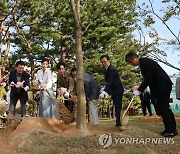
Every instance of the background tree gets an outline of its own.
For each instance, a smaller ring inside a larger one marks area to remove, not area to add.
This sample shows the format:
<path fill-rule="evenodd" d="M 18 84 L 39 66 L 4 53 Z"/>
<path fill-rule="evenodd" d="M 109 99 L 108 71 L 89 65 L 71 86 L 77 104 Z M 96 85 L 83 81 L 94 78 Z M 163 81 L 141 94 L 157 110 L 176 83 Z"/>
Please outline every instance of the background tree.
<path fill-rule="evenodd" d="M 11 41 L 14 48 L 12 60 L 27 58 L 33 65 L 33 59 L 35 63 L 42 57 L 51 55 L 55 58 L 67 62 L 74 59 L 75 49 L 74 43 L 75 37 L 73 29 L 73 20 L 70 8 L 68 2 L 64 0 L 59 1 L 57 0 L 52 1 L 50 0 L 46 1 L 38 0 L 40 1 L 24 0 L 20 0 L 17 10 L 13 14 L 14 28 L 11 35 Z M 128 2 L 124 0 L 125 1 L 110 1 L 96 0 L 94 1 L 81 1 L 81 17 L 82 21 L 81 25 L 83 33 L 83 49 L 84 57 L 86 68 L 95 68 L 94 71 L 99 72 L 99 58 L 94 58 L 96 59 L 95 63 L 91 57 L 100 57 L 99 54 L 108 53 L 113 56 L 116 53 L 112 50 L 117 44 L 121 44 L 122 48 L 117 54 L 125 52 L 125 40 L 131 39 L 131 33 L 133 30 L 133 25 L 136 21 L 135 18 L 136 14 L 135 9 L 135 3 L 133 0 Z M 115 64 L 124 67 L 121 64 Z M 29 59 L 33 54 L 33 58 Z M 97 64 L 95 66 L 89 64 Z M 112 61 L 114 59 L 112 56 Z M 89 61 L 92 59 L 92 62 Z M 128 36 L 127 38 L 124 36 Z M 128 42 L 132 42 L 131 40 Z M 123 56 L 121 60 L 123 60 Z"/>
<path fill-rule="evenodd" d="M 155 60 L 173 68 L 180 71 L 179 67 L 173 65 L 167 61 L 166 57 L 167 55 L 165 51 L 164 53 L 164 49 L 166 50 L 179 51 L 180 37 L 179 38 L 180 30 L 177 34 L 173 29 L 173 27 L 169 26 L 168 22 L 175 19 L 177 23 L 177 25 L 180 20 L 179 15 L 180 6 L 179 8 L 179 2 L 174 0 L 162 0 L 162 4 L 159 8 L 159 13 L 160 11 L 161 15 L 154 9 L 153 1 L 149 0 L 147 2 L 143 3 L 141 4 L 143 5 L 137 5 L 137 11 L 139 15 L 138 21 L 136 25 L 137 30 L 138 28 L 139 34 L 139 39 L 137 40 L 140 45 L 141 43 L 141 50 L 144 51 L 144 55 L 146 54 L 151 58 Z M 164 38 L 160 37 L 157 30 L 153 27 L 156 22 L 155 18 L 161 22 L 163 27 L 164 26 L 165 26 L 172 36 L 172 39 Z M 152 42 L 147 42 L 146 38 L 147 38 L 148 35 L 152 40 Z"/>
<path fill-rule="evenodd" d="M 17 5 L 18 0 L 11 2 L 10 0 L 8 1 L 2 0 L 0 3 L 0 9 L 1 13 L 0 18 L 0 77 L 4 76 L 3 75 L 1 72 L 1 71 L 4 67 L 7 68 L 6 66 L 7 64 L 8 56 L 10 48 L 10 47 L 9 30 L 12 25 L 12 23 L 11 16 L 15 9 Z M 7 46 L 3 48 L 4 45 L 6 45 Z"/>
<path fill-rule="evenodd" d="M 73 0 L 70 1 L 72 12 L 74 17 L 74 21 L 75 27 L 74 26 L 75 32 L 75 38 L 76 56 L 77 76 L 77 80 L 76 86 L 78 101 L 77 118 L 77 128 L 79 128 L 83 133 L 87 133 L 86 118 L 86 101 L 84 89 L 84 75 L 83 60 L 82 43 L 82 38 L 81 21 L 81 13 L 80 6 L 81 8 L 80 1 L 81 0 L 77 0 L 77 2 L 76 2 Z"/>
<path fill-rule="evenodd" d="M 73 20 L 75 19 L 69 1 L 65 0 L 49 0 L 45 1 L 41 0 L 20 0 L 22 1 L 12 0 L 7 3 L 12 5 L 7 9 L 10 13 L 10 18 L 7 18 L 6 23 L 12 23 L 11 28 L 11 33 L 10 37 L 11 45 L 14 48 L 9 58 L 13 63 L 18 59 L 25 59 L 31 68 L 31 74 L 34 74 L 36 66 L 42 57 L 53 57 L 56 61 L 60 60 L 65 62 L 68 64 L 68 68 L 72 68 L 76 60 L 77 64 L 80 83 L 84 82 L 82 77 L 83 69 L 82 64 L 83 64 L 85 71 L 89 72 L 101 85 L 104 85 L 104 76 L 102 75 L 103 69 L 101 66 L 99 58 L 103 54 L 109 54 L 112 63 L 118 70 L 122 79 L 125 89 L 130 89 L 139 82 L 138 78 L 140 75 L 133 72 L 140 72 L 131 68 L 124 60 L 125 54 L 132 50 L 138 50 L 142 48 L 141 44 L 133 40 L 133 36 L 132 34 L 135 28 L 135 23 L 137 22 L 136 1 L 132 0 L 118 0 L 114 1 L 110 0 L 104 1 L 105 0 L 81 1 L 73 1 L 75 8 L 75 13 L 79 14 L 77 20 Z M 14 1 L 18 2 L 16 8 L 12 13 L 12 11 Z M 81 43 L 77 43 L 82 37 L 82 49 L 80 49 Z M 75 33 L 76 29 L 80 28 L 79 34 Z M 142 50 L 140 54 L 148 53 Z M 83 88 L 81 84 L 82 95 L 83 97 Z M 78 24 L 75 29 L 74 28 L 75 23 Z"/>

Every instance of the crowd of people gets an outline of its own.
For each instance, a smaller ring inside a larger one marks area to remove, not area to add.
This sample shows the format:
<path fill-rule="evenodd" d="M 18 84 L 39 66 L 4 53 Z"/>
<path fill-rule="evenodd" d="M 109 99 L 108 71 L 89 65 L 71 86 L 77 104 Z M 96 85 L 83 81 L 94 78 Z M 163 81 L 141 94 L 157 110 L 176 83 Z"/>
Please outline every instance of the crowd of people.
<path fill-rule="evenodd" d="M 165 129 L 160 135 L 167 137 L 171 136 L 175 136 L 179 133 L 176 128 L 176 123 L 174 115 L 170 108 L 169 103 L 170 94 L 172 87 L 172 83 L 169 77 L 166 73 L 160 66 L 158 63 L 148 58 L 140 58 L 135 52 L 131 52 L 126 55 L 125 60 L 130 64 L 134 66 L 139 66 L 143 77 L 143 82 L 132 92 L 136 96 L 140 96 L 142 102 L 143 110 L 144 115 L 146 115 L 146 106 L 148 109 L 151 116 L 152 114 L 149 106 L 145 105 L 145 100 L 146 100 L 151 98 L 157 114 L 162 116 L 163 121 Z M 76 113 L 76 103 L 72 98 L 77 96 L 76 87 L 76 67 L 73 67 L 69 73 L 66 69 L 66 64 L 60 61 L 57 65 L 57 85 L 56 96 L 54 96 L 53 85 L 52 83 L 53 79 L 51 70 L 48 67 L 49 63 L 48 59 L 44 58 L 41 63 L 42 68 L 37 72 L 36 79 L 36 85 L 38 85 L 40 89 L 40 94 L 38 114 L 39 117 L 43 117 L 56 118 L 56 104 L 52 97 L 58 97 L 63 95 L 65 99 L 65 105 L 70 112 L 74 114 Z M 84 84 L 85 94 L 89 107 L 90 114 L 92 115 L 92 121 L 94 125 L 99 125 L 98 110 L 98 99 L 103 98 L 107 96 L 111 96 L 115 109 L 116 122 L 115 126 L 120 128 L 121 131 L 125 129 L 121 124 L 121 119 L 122 99 L 124 91 L 123 85 L 122 85 L 119 74 L 116 68 L 110 63 L 110 59 L 108 55 L 104 55 L 100 57 L 100 61 L 104 69 L 104 74 L 106 85 L 103 90 L 101 87 L 91 75 L 85 72 L 84 75 Z M 15 115 L 15 110 L 18 99 L 20 101 L 21 109 L 21 117 L 26 116 L 26 103 L 28 100 L 28 92 L 30 85 L 29 81 L 30 75 L 26 72 L 24 70 L 25 65 L 23 61 L 18 61 L 14 70 L 10 72 L 9 80 L 9 84 L 11 88 L 10 93 L 10 99 L 9 112 Z M 149 95 L 145 89 L 149 86 L 151 95 Z"/>

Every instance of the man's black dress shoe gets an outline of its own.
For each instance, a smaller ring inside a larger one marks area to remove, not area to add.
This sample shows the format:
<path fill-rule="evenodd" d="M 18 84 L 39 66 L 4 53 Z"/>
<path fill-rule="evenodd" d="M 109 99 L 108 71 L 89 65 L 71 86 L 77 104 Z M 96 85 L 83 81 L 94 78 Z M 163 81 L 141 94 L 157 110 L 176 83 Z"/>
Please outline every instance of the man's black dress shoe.
<path fill-rule="evenodd" d="M 174 136 L 177 136 L 178 135 L 178 131 L 176 129 L 174 132 Z"/>
<path fill-rule="evenodd" d="M 163 132 L 162 131 L 161 136 L 166 137 L 174 137 L 174 133 Z"/>
<path fill-rule="evenodd" d="M 172 133 L 170 133 L 165 131 L 161 132 L 161 136 L 168 137 L 173 137 L 178 135 L 178 131 L 176 130 Z"/>

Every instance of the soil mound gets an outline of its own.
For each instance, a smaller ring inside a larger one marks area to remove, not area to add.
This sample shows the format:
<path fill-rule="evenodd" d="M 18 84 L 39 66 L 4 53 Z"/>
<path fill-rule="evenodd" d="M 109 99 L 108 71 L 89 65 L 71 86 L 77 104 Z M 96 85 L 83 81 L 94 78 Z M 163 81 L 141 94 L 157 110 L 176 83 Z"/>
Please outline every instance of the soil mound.
<path fill-rule="evenodd" d="M 137 119 L 137 122 L 142 123 L 162 123 L 162 117 L 158 116 L 143 116 L 145 117 L 141 117 Z M 180 116 L 176 116 L 175 118 L 177 123 L 180 123 Z"/>

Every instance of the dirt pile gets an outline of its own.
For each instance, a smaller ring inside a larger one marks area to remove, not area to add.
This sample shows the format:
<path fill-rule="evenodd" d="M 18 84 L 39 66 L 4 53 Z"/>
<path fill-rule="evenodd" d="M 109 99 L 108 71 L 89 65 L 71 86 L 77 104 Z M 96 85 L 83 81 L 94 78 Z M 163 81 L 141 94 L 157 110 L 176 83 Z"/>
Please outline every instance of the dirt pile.
<path fill-rule="evenodd" d="M 157 129 L 153 130 L 151 128 L 148 130 L 135 125 L 127 126 L 126 131 L 120 131 L 118 127 L 114 127 L 114 122 L 112 126 L 103 124 L 98 126 L 94 126 L 88 123 L 87 125 L 88 131 L 86 139 L 80 130 L 76 128 L 76 122 L 66 125 L 63 121 L 51 118 L 43 118 L 27 117 L 29 118 L 16 119 L 11 122 L 5 129 L 0 131 L 0 153 L 9 153 L 13 154 L 16 153 L 21 153 L 24 149 L 32 151 L 32 149 L 37 150 L 51 150 L 55 149 L 55 151 L 61 150 L 65 148 L 65 151 L 70 149 L 71 150 L 81 150 L 77 148 L 82 145 L 78 143 L 87 142 L 88 147 L 94 147 L 94 149 L 97 153 L 97 147 L 100 148 L 97 144 L 98 139 L 98 135 L 109 133 L 115 136 L 126 137 L 159 137 L 159 129 L 161 127 L 158 122 L 162 122 L 161 117 L 144 117 L 138 118 L 134 121 L 143 123 L 150 122 L 157 122 Z M 25 148 L 26 145 L 30 145 L 30 148 Z M 179 140 L 177 136 L 176 140 L 179 144 Z M 92 140 L 92 143 L 88 143 L 88 142 Z M 63 146 L 62 143 L 66 143 Z M 84 149 L 85 151 L 88 149 Z M 121 147 L 123 146 L 119 145 Z"/>
<path fill-rule="evenodd" d="M 29 118 L 16 119 L 11 122 L 5 129 L 0 132 L 0 153 L 12 153 L 16 153 L 16 149 L 20 148 L 34 137 L 33 134 L 43 133 L 51 135 L 55 135 L 56 134 L 62 136 L 68 137 L 73 136 L 83 136 L 82 132 L 80 132 L 80 130 L 76 128 L 76 122 L 66 125 L 62 120 L 58 120 L 54 118 L 47 118 L 27 117 Z M 111 133 L 115 134 L 120 132 L 118 128 L 105 126 L 104 125 L 94 126 L 90 124 L 87 124 L 88 130 L 88 131 L 87 135 L 107 133 Z"/>
<path fill-rule="evenodd" d="M 76 128 L 76 124 L 75 122 L 67 125 L 62 121 L 54 118 L 36 118 L 30 117 L 32 118 L 23 118 L 18 120 L 14 120 L 3 132 L 2 134 L 5 136 L 14 136 L 12 137 L 18 136 L 18 137 L 23 134 L 28 134 L 32 132 L 36 132 L 55 133 L 59 133 L 64 136 L 79 136 L 84 135 Z M 95 126 L 91 124 L 87 124 L 88 130 L 88 134 L 86 135 L 96 134 L 100 134 L 108 132 L 119 132 L 119 129 L 115 127 L 110 127 L 102 125 L 96 126 Z M 129 127 L 128 129 L 130 129 Z"/>
<path fill-rule="evenodd" d="M 136 120 L 137 122 L 142 123 L 162 123 L 162 117 L 158 116 L 143 116 L 145 117 L 141 117 Z M 176 116 L 175 118 L 177 123 L 180 123 L 180 116 Z"/>
<path fill-rule="evenodd" d="M 11 122 L 5 129 L 0 132 L 0 153 L 13 153 L 13 150 L 15 154 L 16 149 L 20 147 L 26 143 L 31 138 L 31 134 L 34 132 L 43 133 L 53 134 L 54 133 L 61 133 L 65 130 L 72 128 L 70 127 L 75 127 L 75 124 L 73 124 L 65 125 L 63 121 L 51 118 L 35 118 L 31 117 L 33 118 L 28 118 L 16 119 Z"/>

